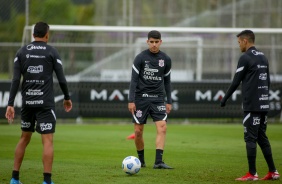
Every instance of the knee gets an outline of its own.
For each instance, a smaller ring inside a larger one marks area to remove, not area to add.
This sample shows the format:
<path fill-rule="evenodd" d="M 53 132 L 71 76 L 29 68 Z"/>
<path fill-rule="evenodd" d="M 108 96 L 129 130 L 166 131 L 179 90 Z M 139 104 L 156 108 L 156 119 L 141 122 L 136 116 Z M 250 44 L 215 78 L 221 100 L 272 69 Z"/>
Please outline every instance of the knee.
<path fill-rule="evenodd" d="M 135 137 L 138 138 L 142 138 L 143 134 L 143 130 L 141 129 L 135 129 Z"/>
<path fill-rule="evenodd" d="M 163 124 L 159 126 L 159 132 L 165 134 L 166 134 L 167 128 L 166 124 Z"/>

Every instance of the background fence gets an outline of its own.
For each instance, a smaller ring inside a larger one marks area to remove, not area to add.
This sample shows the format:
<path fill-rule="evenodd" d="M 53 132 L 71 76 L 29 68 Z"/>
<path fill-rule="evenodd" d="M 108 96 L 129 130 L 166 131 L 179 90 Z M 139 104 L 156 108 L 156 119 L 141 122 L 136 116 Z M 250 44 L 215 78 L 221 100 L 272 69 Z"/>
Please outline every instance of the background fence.
<path fill-rule="evenodd" d="M 172 80 L 174 83 L 201 82 L 208 85 L 217 82 L 229 82 L 235 71 L 238 59 L 241 55 L 237 41 L 236 34 L 244 29 L 252 28 L 256 31 L 259 27 L 266 30 L 256 32 L 256 47 L 268 57 L 270 65 L 271 78 L 273 82 L 281 83 L 282 77 L 282 66 L 281 62 L 282 56 L 282 35 L 281 31 L 282 23 L 282 0 L 267 1 L 263 0 L 150 0 L 66 0 L 14 0 L 8 1 L 0 0 L 0 63 L 0 79 L 6 79 L 8 83 L 12 77 L 14 55 L 21 45 L 31 41 L 31 29 L 33 24 L 38 21 L 47 21 L 51 26 L 51 35 L 49 43 L 57 48 L 62 58 L 65 73 L 69 82 L 87 81 L 98 82 L 112 82 L 123 83 L 129 82 L 132 63 L 137 53 L 147 48 L 146 39 L 148 30 L 130 31 L 131 28 L 161 28 L 163 42 L 161 49 L 171 57 L 173 62 Z M 55 29 L 54 25 L 80 26 L 79 30 Z M 103 31 L 87 30 L 85 26 L 95 27 L 100 26 L 109 28 Z M 194 31 L 163 31 L 167 29 L 190 29 Z M 208 30 L 226 28 L 224 32 L 214 32 Z M 116 25 L 128 30 L 118 31 Z M 230 33 L 229 28 L 236 30 Z M 205 31 L 195 31 L 201 28 Z"/>

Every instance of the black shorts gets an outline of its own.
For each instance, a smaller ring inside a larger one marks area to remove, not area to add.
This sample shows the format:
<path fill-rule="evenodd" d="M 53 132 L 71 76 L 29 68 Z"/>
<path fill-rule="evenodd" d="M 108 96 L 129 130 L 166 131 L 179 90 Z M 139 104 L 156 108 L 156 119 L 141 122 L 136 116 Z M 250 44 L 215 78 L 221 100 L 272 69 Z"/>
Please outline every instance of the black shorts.
<path fill-rule="evenodd" d="M 22 131 L 30 132 L 34 132 L 36 130 L 38 133 L 43 134 L 53 133 L 55 132 L 56 120 L 56 116 L 54 112 L 54 108 L 48 107 L 49 108 L 43 107 L 36 107 L 38 108 L 32 107 L 23 107 L 21 110 L 21 127 Z"/>
<path fill-rule="evenodd" d="M 266 136 L 267 122 L 267 112 L 244 112 L 244 118 L 243 122 L 244 130 L 244 136 L 245 142 L 253 142 L 264 143 L 268 143 L 268 137 Z"/>
<path fill-rule="evenodd" d="M 134 113 L 133 118 L 133 123 L 142 124 L 146 124 L 148 116 L 149 115 L 150 115 L 154 122 L 159 121 L 166 121 L 167 119 L 166 107 L 164 101 L 157 100 L 153 98 L 147 98 L 145 101 L 143 97 L 143 99 L 137 99 L 135 100 L 136 110 Z"/>

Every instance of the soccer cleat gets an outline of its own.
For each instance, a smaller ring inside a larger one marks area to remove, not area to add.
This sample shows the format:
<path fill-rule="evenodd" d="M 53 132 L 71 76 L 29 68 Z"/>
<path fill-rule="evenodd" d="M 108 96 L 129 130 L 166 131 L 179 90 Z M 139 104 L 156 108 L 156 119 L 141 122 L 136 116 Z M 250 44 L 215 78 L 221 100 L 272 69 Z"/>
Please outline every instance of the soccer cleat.
<path fill-rule="evenodd" d="M 146 164 L 145 163 L 141 163 L 141 167 L 146 167 Z"/>
<path fill-rule="evenodd" d="M 154 164 L 154 165 L 153 169 L 173 169 L 173 168 L 167 165 L 163 162 L 162 162 L 158 164 Z"/>
<path fill-rule="evenodd" d="M 13 177 L 10 181 L 10 184 L 22 184 L 19 180 L 15 180 Z"/>
<path fill-rule="evenodd" d="M 43 184 L 47 184 L 47 182 L 43 181 Z M 54 184 L 54 182 L 51 182 L 51 184 Z"/>
<path fill-rule="evenodd" d="M 252 175 L 249 171 L 245 176 L 238 178 L 237 178 L 234 180 L 241 181 L 255 181 L 259 179 L 257 173 L 254 175 Z"/>
<path fill-rule="evenodd" d="M 276 172 L 268 172 L 266 176 L 260 179 L 261 180 L 278 180 L 280 177 L 280 173 L 279 175 L 278 171 L 274 171 Z"/>

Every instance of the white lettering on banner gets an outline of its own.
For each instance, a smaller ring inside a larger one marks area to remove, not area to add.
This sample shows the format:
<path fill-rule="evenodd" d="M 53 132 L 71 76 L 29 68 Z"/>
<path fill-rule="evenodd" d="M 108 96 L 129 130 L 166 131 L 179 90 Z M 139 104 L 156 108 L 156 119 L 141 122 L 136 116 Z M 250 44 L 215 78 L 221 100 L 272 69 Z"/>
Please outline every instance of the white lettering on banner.
<path fill-rule="evenodd" d="M 275 92 L 271 90 L 269 90 L 269 96 L 270 94 L 269 99 L 270 100 L 275 100 L 280 101 L 280 95 L 279 97 L 280 91 L 281 90 L 276 90 Z"/>
<path fill-rule="evenodd" d="M 213 96 L 212 91 L 213 90 L 208 90 L 205 92 L 199 91 L 201 90 L 196 90 L 195 93 L 195 100 L 198 101 L 204 100 L 209 101 L 215 101 L 220 100 L 221 97 L 224 97 L 225 93 L 221 90 L 218 90 Z M 267 98 L 271 101 L 274 100 L 280 101 L 280 95 L 279 97 L 280 91 L 281 90 L 277 90 L 275 91 L 269 90 L 269 95 L 271 95 Z M 232 95 L 232 100 L 235 101 L 236 101 L 239 95 L 241 95 L 241 90 L 236 90 Z M 261 96 L 264 97 L 268 97 L 265 95 Z"/>
<path fill-rule="evenodd" d="M 0 107 L 7 107 L 10 93 L 8 92 L 10 91 L 0 91 Z M 14 107 L 21 107 L 22 105 L 22 97 L 20 92 L 18 92 L 15 98 L 14 103 Z"/>

